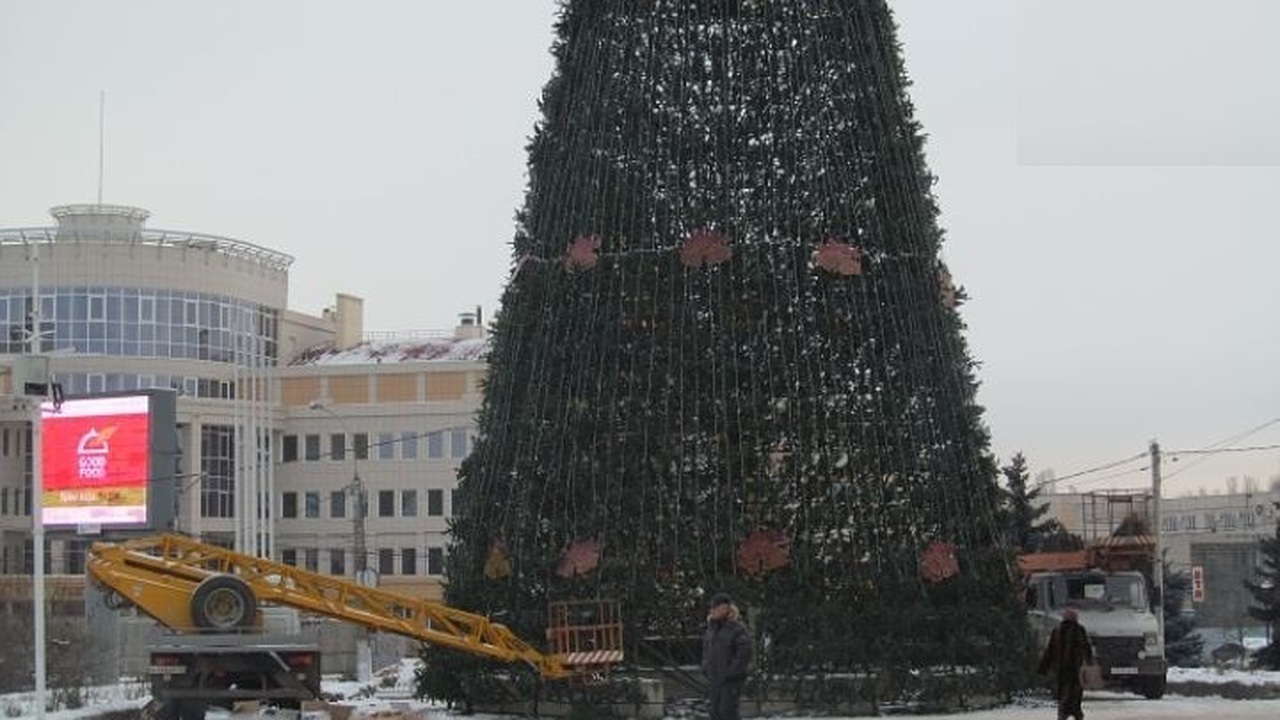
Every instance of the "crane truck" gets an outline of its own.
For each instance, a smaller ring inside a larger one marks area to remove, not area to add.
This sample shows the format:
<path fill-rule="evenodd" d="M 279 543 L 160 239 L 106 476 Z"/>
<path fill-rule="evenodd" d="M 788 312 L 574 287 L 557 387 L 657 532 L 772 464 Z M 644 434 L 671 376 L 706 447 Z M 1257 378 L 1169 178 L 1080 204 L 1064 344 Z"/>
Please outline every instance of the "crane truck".
<path fill-rule="evenodd" d="M 527 664 L 544 679 L 557 680 L 598 676 L 623 659 L 621 622 L 616 601 L 601 600 L 553 602 L 547 634 L 551 652 L 540 652 L 499 622 L 436 602 L 376 589 L 170 533 L 91 545 L 85 568 L 91 580 L 107 590 L 113 607 L 134 606 L 166 628 L 166 637 L 150 647 L 149 675 L 153 699 L 143 716 L 172 720 L 203 718 L 207 707 L 260 699 L 289 708 L 320 697 L 320 654 L 316 645 L 263 633 L 260 606 L 274 604 L 337 619 L 502 662 Z"/>
<path fill-rule="evenodd" d="M 1017 559 L 1023 574 L 1024 596 L 1030 621 L 1043 646 L 1052 630 L 1062 620 L 1062 611 L 1068 607 L 1076 609 L 1081 624 L 1087 631 L 1107 686 L 1134 691 L 1150 699 L 1159 699 L 1165 693 L 1167 664 L 1159 632 L 1158 620 L 1148 601 L 1146 576 L 1133 563 L 1134 557 L 1149 556 L 1154 546 L 1147 538 L 1121 538 L 1100 541 L 1082 550 L 1067 552 L 1045 552 L 1020 555 Z"/>

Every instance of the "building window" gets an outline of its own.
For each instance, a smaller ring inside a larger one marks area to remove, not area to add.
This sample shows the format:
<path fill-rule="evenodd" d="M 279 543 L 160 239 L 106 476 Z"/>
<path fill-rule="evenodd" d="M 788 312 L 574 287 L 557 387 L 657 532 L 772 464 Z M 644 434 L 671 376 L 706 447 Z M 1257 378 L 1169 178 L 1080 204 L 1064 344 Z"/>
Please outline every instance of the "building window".
<path fill-rule="evenodd" d="M 295 435 L 284 435 L 282 439 L 282 453 L 281 462 L 293 462 L 298 460 L 298 437 Z"/>
<path fill-rule="evenodd" d="M 296 518 L 298 513 L 297 496 L 297 492 L 285 492 L 282 494 L 281 507 L 281 518 Z"/>
<path fill-rule="evenodd" d="M 401 550 L 401 569 L 400 574 L 405 575 L 417 575 L 416 560 L 416 548 L 405 548 Z"/>
<path fill-rule="evenodd" d="M 308 548 L 304 550 L 304 568 L 311 572 L 318 572 L 319 564 L 319 552 L 317 548 Z"/>
<path fill-rule="evenodd" d="M 342 490 L 330 492 L 330 518 L 344 518 L 346 514 L 345 510 L 346 506 L 345 499 L 347 494 Z"/>
<path fill-rule="evenodd" d="M 418 437 L 417 433 L 407 431 L 401 433 L 400 444 L 401 458 L 404 460 L 413 460 L 418 458 Z"/>
<path fill-rule="evenodd" d="M 378 493 L 378 512 L 380 517 L 394 517 L 395 494 L 393 490 L 380 490 Z"/>
<path fill-rule="evenodd" d="M 330 434 L 330 447 L 329 458 L 335 461 L 341 461 L 345 460 L 346 452 L 346 436 L 342 433 Z"/>
<path fill-rule="evenodd" d="M 367 460 L 369 456 L 369 435 L 366 433 L 355 433 L 353 436 L 353 448 L 355 459 L 360 460 Z"/>
<path fill-rule="evenodd" d="M 439 489 L 429 489 L 427 492 L 427 515 L 430 517 L 440 517 L 444 515 L 443 500 L 443 490 Z"/>
<path fill-rule="evenodd" d="M 395 565 L 394 560 L 394 550 L 389 548 L 379 549 L 379 574 L 389 576 L 394 574 Z"/>
<path fill-rule="evenodd" d="M 316 519 L 320 517 L 320 493 L 316 491 L 309 491 L 305 493 L 305 506 L 304 510 L 306 519 Z"/>
<path fill-rule="evenodd" d="M 451 456 L 454 458 L 464 458 L 467 454 L 468 441 L 466 429 L 454 429 L 451 434 Z"/>
<path fill-rule="evenodd" d="M 427 575 L 442 575 L 444 572 L 444 552 L 443 548 L 437 547 L 429 547 L 427 550 Z"/>
<path fill-rule="evenodd" d="M 290 548 L 286 548 L 281 551 L 281 562 L 284 564 L 296 567 L 297 565 L 297 553 L 296 549 Z"/>
<path fill-rule="evenodd" d="M 428 434 L 427 439 L 427 454 L 429 459 L 438 459 L 443 457 L 443 434 L 440 432 L 433 432 Z"/>
<path fill-rule="evenodd" d="M 393 433 L 379 433 L 378 438 L 378 460 L 395 460 L 395 441 Z"/>
<path fill-rule="evenodd" d="M 334 575 L 341 576 L 346 574 L 345 567 L 345 550 L 340 548 L 335 548 L 330 550 L 329 555 L 329 574 Z"/>
<path fill-rule="evenodd" d="M 319 434 L 307 434 L 305 437 L 305 459 L 308 461 L 319 461 L 321 454 L 321 439 Z"/>
<path fill-rule="evenodd" d="M 417 490 L 403 490 L 401 496 L 401 517 L 414 517 L 418 516 L 417 495 Z"/>
<path fill-rule="evenodd" d="M 453 490 L 450 490 L 449 496 L 450 510 L 450 516 L 456 515 L 458 506 L 458 500 L 457 489 Z"/>
<path fill-rule="evenodd" d="M 200 481 L 201 493 L 201 517 L 229 518 L 235 517 L 236 465 L 236 433 L 234 427 L 225 425 L 206 425 L 201 428 L 201 457 L 200 470 L 202 474 Z"/>
<path fill-rule="evenodd" d="M 106 304 L 104 295 L 89 295 L 89 307 L 88 319 L 98 321 L 105 320 L 106 311 L 105 308 Z"/>

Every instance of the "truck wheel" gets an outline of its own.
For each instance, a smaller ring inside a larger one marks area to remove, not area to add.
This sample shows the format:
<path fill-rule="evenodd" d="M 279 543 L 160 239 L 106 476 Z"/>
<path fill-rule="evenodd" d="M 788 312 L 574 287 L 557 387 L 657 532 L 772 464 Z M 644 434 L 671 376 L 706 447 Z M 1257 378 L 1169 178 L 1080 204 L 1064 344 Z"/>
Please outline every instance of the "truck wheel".
<path fill-rule="evenodd" d="M 215 575 L 204 580 L 197 587 L 191 598 L 191 615 L 196 626 L 203 629 L 226 630 L 248 627 L 253 624 L 256 614 L 256 598 L 245 582 L 236 577 L 228 575 Z"/>
<path fill-rule="evenodd" d="M 1139 692 L 1147 699 L 1154 700 L 1161 699 L 1165 693 L 1166 687 L 1166 676 L 1157 676 L 1142 678 L 1139 688 Z"/>

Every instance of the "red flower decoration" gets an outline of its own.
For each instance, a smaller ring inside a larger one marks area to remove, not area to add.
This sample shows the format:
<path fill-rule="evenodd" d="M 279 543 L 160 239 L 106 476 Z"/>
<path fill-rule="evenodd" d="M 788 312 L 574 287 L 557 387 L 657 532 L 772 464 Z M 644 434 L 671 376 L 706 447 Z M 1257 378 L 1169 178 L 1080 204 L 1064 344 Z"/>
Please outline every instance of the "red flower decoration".
<path fill-rule="evenodd" d="M 579 235 L 567 246 L 565 261 L 566 268 L 570 270 L 587 270 L 595 267 L 599 260 L 598 251 L 602 242 L 598 235 Z"/>
<path fill-rule="evenodd" d="M 729 260 L 732 256 L 732 250 L 728 247 L 728 236 L 717 230 L 701 229 L 692 233 L 684 242 L 680 250 L 680 256 L 682 263 L 686 266 L 695 268 L 714 265 Z"/>
<path fill-rule="evenodd" d="M 557 576 L 568 579 L 580 575 L 584 575 L 595 569 L 599 565 L 600 549 L 599 542 L 594 539 L 587 538 L 574 541 L 563 553 L 557 569 Z"/>
<path fill-rule="evenodd" d="M 923 579 L 929 582 L 938 583 L 955 576 L 960 573 L 956 546 L 950 543 L 938 540 L 933 542 L 922 552 L 920 560 L 920 574 Z"/>
<path fill-rule="evenodd" d="M 737 551 L 737 560 L 739 568 L 745 575 L 754 576 L 784 567 L 789 564 L 790 539 L 781 531 L 758 529 L 751 532 L 740 545 Z"/>
<path fill-rule="evenodd" d="M 813 259 L 814 266 L 835 274 L 849 276 L 862 274 L 861 252 L 858 248 L 847 244 L 832 240 L 827 240 L 814 252 Z"/>

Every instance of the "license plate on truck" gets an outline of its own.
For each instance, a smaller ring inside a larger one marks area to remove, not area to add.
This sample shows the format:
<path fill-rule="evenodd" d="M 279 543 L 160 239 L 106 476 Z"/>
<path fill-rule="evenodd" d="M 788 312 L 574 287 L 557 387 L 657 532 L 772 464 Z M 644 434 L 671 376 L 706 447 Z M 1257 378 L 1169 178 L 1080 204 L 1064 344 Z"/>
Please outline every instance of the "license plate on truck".
<path fill-rule="evenodd" d="M 1137 667 L 1112 667 L 1110 670 L 1110 674 L 1115 675 L 1137 675 L 1139 671 Z"/>

